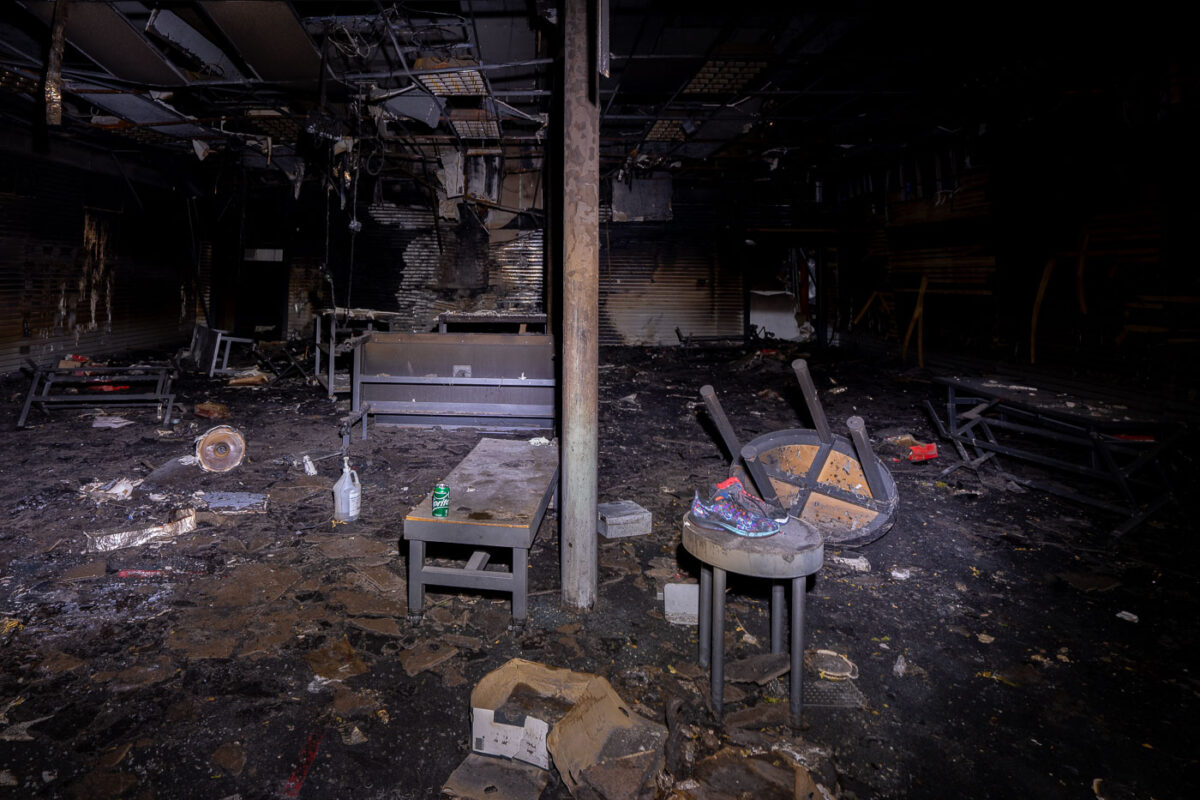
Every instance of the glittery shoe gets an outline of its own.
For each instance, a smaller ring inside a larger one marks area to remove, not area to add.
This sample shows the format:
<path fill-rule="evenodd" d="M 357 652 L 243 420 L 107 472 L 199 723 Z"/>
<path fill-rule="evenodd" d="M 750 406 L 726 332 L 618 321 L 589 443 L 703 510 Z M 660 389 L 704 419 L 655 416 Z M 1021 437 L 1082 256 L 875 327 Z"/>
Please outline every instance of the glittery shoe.
<path fill-rule="evenodd" d="M 771 504 L 759 497 L 747 491 L 737 476 L 732 476 L 717 484 L 714 496 L 721 495 L 728 497 L 731 502 L 753 513 L 773 520 L 781 525 L 786 524 L 789 518 L 789 514 L 787 510 Z"/>
<path fill-rule="evenodd" d="M 725 495 L 718 493 L 709 501 L 702 500 L 696 491 L 689 515 L 693 522 L 701 527 L 717 530 L 727 530 L 738 535 L 754 538 L 769 536 L 778 532 L 781 526 L 775 521 L 746 509 L 733 502 Z"/>

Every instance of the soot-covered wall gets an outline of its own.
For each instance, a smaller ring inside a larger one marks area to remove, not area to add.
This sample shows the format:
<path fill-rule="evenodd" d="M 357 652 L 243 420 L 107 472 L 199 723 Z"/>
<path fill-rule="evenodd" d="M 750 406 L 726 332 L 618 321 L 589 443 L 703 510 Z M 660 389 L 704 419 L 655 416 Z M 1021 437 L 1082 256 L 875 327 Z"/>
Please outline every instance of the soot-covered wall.
<path fill-rule="evenodd" d="M 195 297 L 186 202 L 182 194 L 128 182 L 117 175 L 101 174 L 29 155 L 0 152 L 0 374 L 15 372 L 29 359 L 46 366 L 73 352 L 95 358 L 128 352 L 186 344 L 194 317 Z"/>
<path fill-rule="evenodd" d="M 428 201 L 410 187 L 368 185 L 365 179 L 358 201 L 327 191 L 316 181 L 304 184 L 297 199 L 291 187 L 247 186 L 244 210 L 211 204 L 208 234 L 218 239 L 214 287 L 220 299 L 215 303 L 215 317 L 244 335 L 273 332 L 273 320 L 281 320 L 288 338 L 307 338 L 313 310 L 335 306 L 396 313 L 394 328 L 416 332 L 432 330 L 441 311 L 511 311 L 536 314 L 544 310 L 545 256 L 540 218 L 524 214 L 502 229 L 489 229 L 486 209 L 463 203 L 456 208 L 457 219 L 436 218 Z M 282 249 L 282 263 L 245 260 L 246 250 Z M 286 280 L 275 279 L 278 270 Z"/>

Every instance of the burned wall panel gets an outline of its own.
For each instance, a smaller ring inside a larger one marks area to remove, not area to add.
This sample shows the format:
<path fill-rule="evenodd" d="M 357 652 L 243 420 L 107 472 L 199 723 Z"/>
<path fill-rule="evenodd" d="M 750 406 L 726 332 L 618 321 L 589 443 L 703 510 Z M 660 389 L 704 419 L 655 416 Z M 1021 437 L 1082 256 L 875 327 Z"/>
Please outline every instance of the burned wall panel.
<path fill-rule="evenodd" d="M 469 210 L 459 215 L 459 221 L 435 220 L 430 209 L 384 202 L 370 204 L 360 216 L 365 224 L 356 241 L 350 302 L 351 306 L 397 312 L 409 320 L 405 329 L 413 333 L 433 330 L 438 314 L 444 311 L 516 311 L 539 314 L 544 309 L 544 257 L 541 230 L 514 231 L 514 238 L 490 244 L 488 233 Z M 340 292 L 347 284 L 345 267 L 336 280 Z M 344 297 L 338 297 L 339 305 L 344 305 Z"/>
<path fill-rule="evenodd" d="M 41 364 L 55 361 L 68 352 L 95 357 L 175 345 L 190 335 L 195 299 L 186 277 L 185 253 L 170 236 L 177 222 L 173 210 L 184 206 L 144 189 L 143 211 L 130 201 L 127 187 L 117 178 L 90 174 L 59 164 L 0 153 L 0 172 L 33 173 L 37 180 L 0 185 L 0 373 L 16 372 L 28 357 Z"/>
<path fill-rule="evenodd" d="M 600 275 L 600 343 L 606 345 L 676 345 L 681 342 L 675 328 L 686 337 L 742 337 L 744 329 L 743 277 L 731 259 L 721 257 L 721 243 L 692 229 L 652 224 L 631 224 L 613 227 L 601 234 Z"/>

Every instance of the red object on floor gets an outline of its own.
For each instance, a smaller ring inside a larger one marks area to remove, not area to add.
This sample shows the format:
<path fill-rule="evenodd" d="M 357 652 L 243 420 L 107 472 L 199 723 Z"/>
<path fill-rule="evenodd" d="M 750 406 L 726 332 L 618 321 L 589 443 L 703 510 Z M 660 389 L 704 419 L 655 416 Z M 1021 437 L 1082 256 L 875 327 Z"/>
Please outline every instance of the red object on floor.
<path fill-rule="evenodd" d="M 282 791 L 282 798 L 297 798 L 308 774 L 318 754 L 325 733 L 323 729 L 310 733 L 302 751 L 299 762 L 286 782 Z"/>
<path fill-rule="evenodd" d="M 934 459 L 938 457 L 937 443 L 928 443 L 930 444 L 917 445 L 911 446 L 909 460 L 913 462 L 929 460 Z"/>

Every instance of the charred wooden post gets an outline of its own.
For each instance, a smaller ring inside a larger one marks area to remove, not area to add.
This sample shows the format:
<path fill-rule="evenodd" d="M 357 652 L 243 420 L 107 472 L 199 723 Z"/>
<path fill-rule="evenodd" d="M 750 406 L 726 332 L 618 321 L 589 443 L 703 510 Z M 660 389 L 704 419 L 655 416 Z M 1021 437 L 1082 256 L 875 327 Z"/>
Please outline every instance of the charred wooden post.
<path fill-rule="evenodd" d="M 564 26 L 564 87 L 562 228 L 564 239 L 563 302 L 563 389 L 562 400 L 561 563 L 563 603 L 571 607 L 590 608 L 596 600 L 598 584 L 597 543 L 598 381 L 599 121 L 594 62 L 589 56 L 591 28 L 587 0 L 566 0 Z"/>
<path fill-rule="evenodd" d="M 68 0 L 56 0 L 51 25 L 51 36 L 44 82 L 44 93 L 47 125 L 57 126 L 62 124 L 62 90 L 63 84 L 62 67 L 65 44 L 65 30 L 68 14 Z"/>

